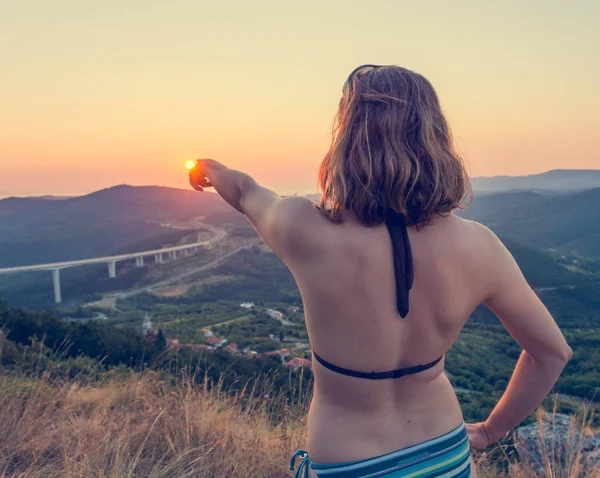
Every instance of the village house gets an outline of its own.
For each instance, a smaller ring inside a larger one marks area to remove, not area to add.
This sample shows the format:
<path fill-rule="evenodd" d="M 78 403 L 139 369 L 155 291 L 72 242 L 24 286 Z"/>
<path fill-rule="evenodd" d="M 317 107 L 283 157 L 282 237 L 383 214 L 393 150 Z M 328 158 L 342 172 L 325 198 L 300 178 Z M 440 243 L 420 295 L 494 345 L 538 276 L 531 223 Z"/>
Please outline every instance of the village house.
<path fill-rule="evenodd" d="M 177 339 L 167 338 L 166 341 L 167 346 L 170 348 L 178 348 L 179 346 L 179 340 Z"/>
<path fill-rule="evenodd" d="M 296 343 L 295 346 L 298 349 L 307 350 L 307 348 L 310 355 L 312 353 L 310 349 L 310 347 L 311 347 L 309 343 Z"/>
<path fill-rule="evenodd" d="M 212 350 L 215 348 L 204 344 L 191 344 L 187 343 L 181 344 L 178 339 L 167 338 L 166 341 L 169 348 L 177 349 L 184 348 L 188 348 L 194 350 Z"/>
<path fill-rule="evenodd" d="M 180 346 L 189 348 L 193 350 L 213 350 L 213 347 L 203 344 L 183 344 Z"/>
<path fill-rule="evenodd" d="M 145 313 L 142 326 L 143 334 L 145 336 L 156 336 L 158 333 L 158 331 L 152 328 L 151 320 L 150 319 L 148 313 Z"/>
<path fill-rule="evenodd" d="M 285 360 L 290 354 L 289 350 L 285 348 L 275 351 L 268 352 L 264 355 L 273 356 L 278 356 L 281 360 L 282 363 L 285 363 Z"/>
<path fill-rule="evenodd" d="M 283 316 L 282 312 L 272 309 L 266 309 L 267 314 L 271 317 L 275 319 L 281 320 L 283 317 Z"/>
<path fill-rule="evenodd" d="M 288 306 L 288 311 L 294 313 L 299 311 L 300 309 L 299 307 L 295 306 Z"/>
<path fill-rule="evenodd" d="M 215 348 L 222 347 L 227 341 L 227 339 L 225 339 L 218 337 L 212 336 L 210 336 L 205 339 L 205 343 L 210 346 Z"/>
<path fill-rule="evenodd" d="M 240 307 L 248 309 L 254 308 L 255 304 L 250 302 L 240 303 Z"/>
<path fill-rule="evenodd" d="M 284 364 L 284 366 L 290 368 L 295 371 L 296 371 L 301 368 L 307 368 L 311 370 L 312 370 L 312 363 L 310 360 L 302 358 L 297 357 Z"/>
<path fill-rule="evenodd" d="M 204 328 L 201 330 L 205 336 L 206 337 L 208 337 L 213 336 L 213 332 L 209 329 L 208 328 Z"/>
<path fill-rule="evenodd" d="M 224 347 L 224 351 L 225 350 L 234 355 L 238 355 L 239 353 L 238 347 L 236 343 L 231 343 Z"/>

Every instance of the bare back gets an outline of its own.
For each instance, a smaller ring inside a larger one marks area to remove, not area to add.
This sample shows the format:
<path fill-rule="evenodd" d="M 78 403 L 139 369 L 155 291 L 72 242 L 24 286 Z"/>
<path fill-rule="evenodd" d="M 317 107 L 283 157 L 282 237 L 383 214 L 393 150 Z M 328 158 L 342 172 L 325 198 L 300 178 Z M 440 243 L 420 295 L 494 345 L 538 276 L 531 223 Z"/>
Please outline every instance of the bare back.
<path fill-rule="evenodd" d="M 483 299 L 483 291 L 475 262 L 477 234 L 472 234 L 478 225 L 454 216 L 438 217 L 428 227 L 408 228 L 414 264 L 414 284 L 410 294 L 410 311 L 404 320 L 397 313 L 391 238 L 385 225 L 368 228 L 349 216 L 343 224 L 335 224 L 313 209 L 304 211 L 304 241 L 308 254 L 305 259 L 288 261 L 303 296 L 308 331 L 313 349 L 325 359 L 342 367 L 365 372 L 390 370 L 428 363 L 445 354 L 452 346 L 470 314 Z M 309 416 L 309 452 L 313 460 L 326 463 L 357 460 L 379 455 L 444 434 L 462 423 L 462 414 L 452 387 L 444 374 L 443 361 L 431 369 L 401 379 L 373 381 L 336 374 L 315 362 L 315 393 Z"/>
<path fill-rule="evenodd" d="M 362 372 L 380 372 L 430 363 L 447 352 L 456 340 L 468 317 L 478 304 L 484 302 L 523 349 L 506 391 L 485 422 L 466 425 L 471 445 L 483 449 L 525 419 L 546 397 L 573 353 L 548 310 L 528 284 L 513 257 L 492 231 L 477 223 L 463 220 L 451 214 L 434 213 L 428 226 L 408 229 L 414 267 L 414 281 L 410 296 L 410 308 L 405 320 L 399 316 L 391 240 L 386 226 L 366 227 L 350 214 L 338 225 L 309 200 L 301 197 L 281 197 L 258 184 L 247 175 L 231 170 L 212 160 L 199 160 L 197 168 L 190 172 L 190 182 L 197 190 L 213 185 L 222 197 L 237 210 L 244 213 L 274 252 L 289 266 L 300 288 L 312 347 L 322 358 L 340 367 Z M 315 389 L 308 422 L 308 451 L 313 462 L 336 463 L 372 458 L 441 436 L 460 425 L 463 419 L 455 393 L 443 370 L 443 360 L 427 370 L 397 379 L 369 380 L 338 374 L 314 362 Z"/>

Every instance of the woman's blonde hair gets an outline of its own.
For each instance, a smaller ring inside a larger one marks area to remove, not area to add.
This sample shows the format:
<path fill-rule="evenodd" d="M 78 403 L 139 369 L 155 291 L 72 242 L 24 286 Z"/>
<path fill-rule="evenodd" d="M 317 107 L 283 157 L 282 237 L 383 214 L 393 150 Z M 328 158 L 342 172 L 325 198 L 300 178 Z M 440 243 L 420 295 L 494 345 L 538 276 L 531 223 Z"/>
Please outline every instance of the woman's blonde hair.
<path fill-rule="evenodd" d="M 318 208 L 335 222 L 341 222 L 343 210 L 352 211 L 364 225 L 378 225 L 385 220 L 390 209 L 404 216 L 408 225 L 426 225 L 435 214 L 445 215 L 460 206 L 470 190 L 470 183 L 462 160 L 455 151 L 450 131 L 441 109 L 435 90 L 426 78 L 409 70 L 396 66 L 363 65 L 352 72 L 346 82 L 334 125 L 332 143 L 320 167 L 318 180 L 322 195 Z"/>

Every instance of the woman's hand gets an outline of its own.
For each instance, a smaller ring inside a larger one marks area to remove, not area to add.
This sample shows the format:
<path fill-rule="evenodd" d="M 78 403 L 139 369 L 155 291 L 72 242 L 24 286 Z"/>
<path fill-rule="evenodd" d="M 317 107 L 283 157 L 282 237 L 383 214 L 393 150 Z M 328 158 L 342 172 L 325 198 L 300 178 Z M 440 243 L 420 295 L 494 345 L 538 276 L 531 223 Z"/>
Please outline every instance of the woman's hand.
<path fill-rule="evenodd" d="M 189 172 L 189 181 L 191 186 L 198 191 L 202 191 L 206 187 L 213 187 L 209 177 L 211 174 L 210 169 L 213 167 L 224 167 L 216 161 L 209 159 L 199 159 L 194 167 Z"/>
<path fill-rule="evenodd" d="M 484 449 L 492 443 L 490 439 L 489 435 L 485 427 L 485 423 L 483 422 L 472 424 L 466 424 L 466 427 L 471 447 L 475 449 Z"/>
<path fill-rule="evenodd" d="M 222 198 L 234 208 L 240 212 L 245 213 L 242 209 L 241 203 L 244 195 L 250 188 L 256 184 L 252 178 L 245 174 L 228 168 L 222 164 L 212 159 L 198 159 L 196 165 L 189 172 L 189 180 L 192 187 L 200 192 L 207 187 L 213 187 Z"/>

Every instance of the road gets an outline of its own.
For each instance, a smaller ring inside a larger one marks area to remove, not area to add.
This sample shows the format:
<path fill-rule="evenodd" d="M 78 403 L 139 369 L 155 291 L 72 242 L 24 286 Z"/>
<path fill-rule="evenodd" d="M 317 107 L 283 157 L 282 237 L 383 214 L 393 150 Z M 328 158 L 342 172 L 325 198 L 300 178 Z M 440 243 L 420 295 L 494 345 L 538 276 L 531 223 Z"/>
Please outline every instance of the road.
<path fill-rule="evenodd" d="M 283 325 L 294 327 L 300 327 L 301 324 L 296 324 L 298 323 L 291 322 L 282 318 L 276 317 L 271 317 L 274 318 L 277 320 Z"/>
<path fill-rule="evenodd" d="M 544 287 L 533 289 L 537 292 L 551 291 L 561 289 L 575 289 L 576 287 L 575 285 L 567 284 L 563 285 L 559 285 L 550 287 Z"/>
<path fill-rule="evenodd" d="M 194 247 L 205 246 L 220 241 L 227 235 L 223 229 L 208 225 L 203 224 L 202 227 L 215 233 L 214 237 L 208 240 L 196 243 L 179 245 L 165 248 L 118 255 L 113 256 L 97 257 L 86 259 L 53 263 L 39 264 L 27 266 L 22 266 L 6 268 L 0 268 L 0 274 L 6 274 L 20 272 L 60 269 L 90 264 L 116 262 L 129 259 L 134 259 L 140 257 L 149 256 L 189 249 Z"/>
<path fill-rule="evenodd" d="M 127 291 L 111 294 L 104 297 L 99 301 L 86 304 L 86 307 L 99 307 L 112 309 L 116 309 L 116 304 L 118 300 L 128 298 L 144 292 L 148 292 L 154 289 L 163 287 L 179 281 L 185 278 L 215 267 L 228 258 L 242 250 L 249 249 L 262 241 L 258 239 L 244 246 L 239 247 L 232 251 L 227 253 L 222 256 L 203 265 L 186 271 L 155 283 Z M 216 240 L 213 237 L 212 241 Z"/>

